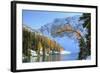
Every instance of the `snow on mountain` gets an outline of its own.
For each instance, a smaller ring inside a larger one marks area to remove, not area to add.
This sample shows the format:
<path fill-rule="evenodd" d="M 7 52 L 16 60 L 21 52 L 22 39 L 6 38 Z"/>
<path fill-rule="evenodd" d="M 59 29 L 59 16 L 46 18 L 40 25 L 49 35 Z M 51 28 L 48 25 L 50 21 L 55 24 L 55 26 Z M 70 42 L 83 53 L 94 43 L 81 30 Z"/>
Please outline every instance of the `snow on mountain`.
<path fill-rule="evenodd" d="M 69 24 L 76 30 L 80 30 L 81 34 L 84 30 L 82 26 L 82 22 L 83 24 L 82 20 L 81 23 L 79 20 L 80 16 L 79 15 L 77 16 L 70 17 L 64 18 L 58 18 L 53 21 L 53 22 L 46 24 L 43 26 L 41 26 L 41 28 L 39 30 L 42 34 L 48 37 L 53 40 L 54 40 L 58 43 L 64 48 L 66 48 L 67 47 L 65 41 L 67 41 L 66 38 L 67 36 L 63 36 L 62 34 L 62 37 L 56 36 L 57 37 L 53 37 L 51 34 L 53 29 L 54 31 L 55 27 L 60 26 L 57 28 L 60 28 L 64 26 Z M 63 34 L 65 35 L 65 33 Z M 71 34 L 70 36 L 72 36 Z M 64 51 L 63 53 L 65 53 Z"/>
<path fill-rule="evenodd" d="M 62 27 L 69 24 L 75 29 L 77 29 L 81 31 L 82 33 L 84 30 L 81 24 L 84 22 L 80 21 L 79 20 L 80 16 L 78 15 L 76 16 L 64 18 L 58 18 L 53 21 L 53 22 L 46 24 L 43 26 L 42 25 L 40 29 L 39 29 L 44 35 L 48 35 L 48 37 L 51 33 L 51 30 L 55 29 L 53 28 L 57 26 L 58 26 Z"/>
<path fill-rule="evenodd" d="M 66 25 L 71 25 L 72 26 L 74 30 L 79 30 L 81 32 L 82 36 L 84 36 L 83 31 L 84 33 L 84 29 L 82 25 L 83 23 L 83 21 L 79 21 L 80 16 L 79 15 L 77 16 L 70 17 L 64 18 L 58 18 L 53 21 L 53 22 L 46 24 L 43 26 L 42 25 L 40 29 L 38 29 L 39 31 L 40 32 L 45 36 L 49 37 L 50 39 L 54 40 L 64 48 L 68 47 L 67 46 L 65 42 L 67 41 L 66 38 L 68 36 L 68 32 L 67 34 L 65 33 L 63 33 L 61 37 L 57 36 L 56 37 L 52 36 L 52 34 L 54 31 L 53 30 L 57 29 L 55 27 L 59 28 L 58 29 Z M 62 53 L 71 53 L 68 51 L 69 52 L 65 51 L 67 52 L 63 51 Z M 73 34 L 69 35 L 69 38 L 71 35 L 71 38 Z M 57 27 L 58 26 L 60 27 Z M 85 32 L 86 32 L 86 31 L 85 30 Z M 64 35 L 65 35 L 65 36 L 64 37 Z M 74 36 L 73 35 L 73 37 L 74 37 Z"/>

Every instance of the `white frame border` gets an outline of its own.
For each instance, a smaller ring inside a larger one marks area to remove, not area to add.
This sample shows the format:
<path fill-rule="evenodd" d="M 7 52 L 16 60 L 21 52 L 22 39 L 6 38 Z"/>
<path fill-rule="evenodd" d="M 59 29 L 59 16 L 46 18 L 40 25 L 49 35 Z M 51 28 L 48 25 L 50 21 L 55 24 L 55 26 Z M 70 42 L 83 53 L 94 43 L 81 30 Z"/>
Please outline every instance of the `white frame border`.
<path fill-rule="evenodd" d="M 17 4 L 17 10 L 16 8 L 17 13 L 16 11 L 17 18 L 16 23 L 17 31 L 16 29 L 17 33 L 17 38 L 16 43 L 17 43 L 16 47 L 17 45 L 16 50 L 16 62 L 17 66 L 16 64 L 17 69 L 16 67 L 17 70 L 28 69 L 34 69 L 45 68 L 60 67 L 68 67 L 81 66 L 96 65 L 96 59 L 95 61 L 96 57 L 96 45 L 93 45 L 97 42 L 95 41 L 96 39 L 96 35 L 95 37 L 96 30 L 95 32 L 96 28 L 95 30 L 96 26 L 96 20 L 95 22 L 96 16 L 96 9 L 91 8 L 73 7 L 57 6 L 53 6 L 47 5 L 49 6 L 41 5 L 36 5 L 32 4 L 34 5 L 29 4 L 31 5 L 25 4 Z M 21 33 L 22 29 L 22 9 L 33 10 L 44 10 L 55 11 L 59 11 L 74 12 L 84 12 L 91 13 L 91 24 L 92 22 L 91 27 L 91 32 L 94 32 L 92 33 L 91 34 L 91 60 L 87 60 L 75 61 L 68 61 L 64 62 L 66 61 L 56 62 L 45 62 L 41 63 L 43 62 L 39 63 L 41 62 L 37 63 L 36 62 L 34 63 L 22 63 L 22 31 Z"/>

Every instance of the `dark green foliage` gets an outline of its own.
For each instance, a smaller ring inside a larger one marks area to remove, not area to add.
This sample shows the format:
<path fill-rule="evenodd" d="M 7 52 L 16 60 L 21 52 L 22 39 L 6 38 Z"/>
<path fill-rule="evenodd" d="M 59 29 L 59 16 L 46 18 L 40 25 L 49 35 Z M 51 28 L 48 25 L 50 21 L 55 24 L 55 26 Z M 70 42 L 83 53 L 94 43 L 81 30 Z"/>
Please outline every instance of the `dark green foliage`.
<path fill-rule="evenodd" d="M 80 21 L 83 20 L 84 21 L 83 26 L 83 27 L 88 29 L 88 33 L 90 36 L 91 26 L 91 14 L 89 13 L 82 13 L 84 14 L 80 17 Z"/>
<path fill-rule="evenodd" d="M 91 55 L 91 36 L 90 38 L 91 34 L 91 14 L 89 13 L 82 13 L 84 14 L 80 17 L 80 21 L 84 21 L 83 26 L 85 28 L 88 30 L 88 34 L 86 34 L 85 39 L 86 37 L 86 42 L 84 41 L 82 41 L 83 38 L 81 38 L 80 42 L 80 46 L 79 44 L 80 48 L 79 59 L 85 59 L 86 57 Z M 84 43 L 84 42 L 85 42 L 85 46 Z"/>
<path fill-rule="evenodd" d="M 30 33 L 27 29 L 23 29 L 23 54 L 26 56 L 30 56 L 30 53 L 29 49 L 31 48 L 32 42 L 32 37 L 33 37 L 31 33 L 31 31 Z"/>
<path fill-rule="evenodd" d="M 82 60 L 80 59 L 86 59 L 87 55 L 87 51 L 86 44 L 83 38 L 82 37 L 79 41 L 80 50 L 78 59 Z"/>

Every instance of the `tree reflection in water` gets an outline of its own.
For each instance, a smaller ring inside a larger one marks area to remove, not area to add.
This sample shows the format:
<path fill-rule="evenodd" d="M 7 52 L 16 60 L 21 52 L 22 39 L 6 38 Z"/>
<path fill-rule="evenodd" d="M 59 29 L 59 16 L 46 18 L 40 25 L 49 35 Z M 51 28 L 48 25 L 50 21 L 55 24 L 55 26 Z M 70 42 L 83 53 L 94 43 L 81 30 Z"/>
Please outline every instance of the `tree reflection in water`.
<path fill-rule="evenodd" d="M 68 61 L 77 60 L 77 59 L 79 55 L 79 53 L 74 53 L 72 54 L 59 54 L 49 55 L 44 57 L 44 61 L 43 58 L 43 56 L 38 56 L 34 57 L 32 56 L 29 58 L 24 59 L 23 61 L 24 63 L 28 63 L 41 62 L 48 62 L 61 61 Z"/>

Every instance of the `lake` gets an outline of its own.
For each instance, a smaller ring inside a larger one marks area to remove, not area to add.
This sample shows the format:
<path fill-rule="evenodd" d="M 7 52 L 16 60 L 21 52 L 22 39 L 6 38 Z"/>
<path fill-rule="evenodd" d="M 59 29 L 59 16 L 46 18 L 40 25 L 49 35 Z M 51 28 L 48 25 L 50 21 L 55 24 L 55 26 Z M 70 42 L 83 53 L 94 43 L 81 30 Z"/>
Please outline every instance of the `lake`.
<path fill-rule="evenodd" d="M 46 57 L 40 56 L 35 56 L 37 57 L 32 56 L 29 58 L 23 60 L 24 63 L 33 62 L 44 62 L 57 61 L 63 61 L 76 60 L 78 59 L 78 53 L 74 53 L 70 54 L 59 54 L 44 56 Z"/>

